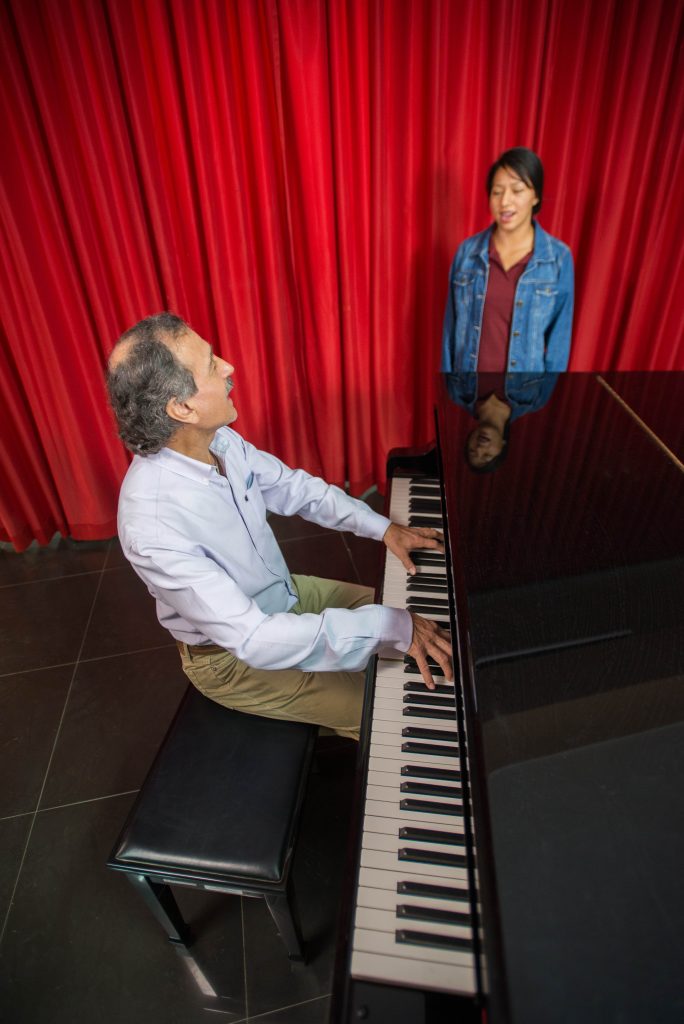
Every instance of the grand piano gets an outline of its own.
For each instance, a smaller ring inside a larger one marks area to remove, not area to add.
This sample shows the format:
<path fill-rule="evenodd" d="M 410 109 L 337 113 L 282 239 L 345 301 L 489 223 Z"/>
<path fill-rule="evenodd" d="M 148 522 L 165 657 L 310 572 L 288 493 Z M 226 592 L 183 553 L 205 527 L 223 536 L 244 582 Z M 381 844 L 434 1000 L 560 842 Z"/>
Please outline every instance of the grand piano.
<path fill-rule="evenodd" d="M 432 694 L 408 660 L 378 659 L 368 670 L 356 801 L 331 1011 L 332 1023 L 435 1024 L 475 1021 L 520 1024 L 651 1024 L 684 1019 L 684 374 L 565 374 L 537 383 L 537 400 L 517 412 L 510 426 L 506 459 L 493 473 L 474 474 L 465 457 L 465 440 L 474 425 L 471 395 L 461 379 L 441 377 L 436 415 L 437 444 L 424 453 L 394 452 L 389 464 L 388 512 L 397 522 L 442 526 L 447 556 L 417 555 L 418 574 L 410 578 L 392 554 L 387 555 L 381 601 L 412 608 L 452 629 L 456 686 L 441 678 Z"/>

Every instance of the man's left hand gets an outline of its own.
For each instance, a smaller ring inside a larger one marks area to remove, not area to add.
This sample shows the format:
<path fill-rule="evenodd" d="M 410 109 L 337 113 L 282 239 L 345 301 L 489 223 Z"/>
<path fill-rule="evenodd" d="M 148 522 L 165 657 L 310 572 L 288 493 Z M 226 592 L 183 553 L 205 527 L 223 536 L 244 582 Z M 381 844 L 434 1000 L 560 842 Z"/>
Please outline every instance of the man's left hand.
<path fill-rule="evenodd" d="M 408 573 L 412 575 L 416 574 L 416 568 L 409 555 L 410 551 L 420 549 L 429 549 L 444 552 L 443 536 L 441 532 L 431 528 L 418 527 L 414 528 L 401 526 L 395 523 L 391 523 L 383 537 L 383 541 L 389 550 L 397 556 L 405 567 Z"/>

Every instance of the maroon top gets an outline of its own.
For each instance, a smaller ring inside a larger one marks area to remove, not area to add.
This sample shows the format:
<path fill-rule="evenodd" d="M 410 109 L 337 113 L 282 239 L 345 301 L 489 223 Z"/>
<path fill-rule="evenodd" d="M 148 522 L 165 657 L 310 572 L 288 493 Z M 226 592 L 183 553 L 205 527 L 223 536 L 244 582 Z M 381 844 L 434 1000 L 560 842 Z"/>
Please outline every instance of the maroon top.
<path fill-rule="evenodd" d="M 532 251 L 506 271 L 503 267 L 491 235 L 489 247 L 490 270 L 483 312 L 482 327 L 477 368 L 479 372 L 505 373 L 507 368 L 509 341 L 514 299 L 517 283 L 532 255 Z"/>

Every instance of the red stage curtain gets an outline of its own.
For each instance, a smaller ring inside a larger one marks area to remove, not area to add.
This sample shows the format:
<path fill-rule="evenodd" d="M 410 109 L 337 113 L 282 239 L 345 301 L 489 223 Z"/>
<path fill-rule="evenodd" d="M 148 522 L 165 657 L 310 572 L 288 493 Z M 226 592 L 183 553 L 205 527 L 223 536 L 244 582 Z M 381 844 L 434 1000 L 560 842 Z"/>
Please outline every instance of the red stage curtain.
<path fill-rule="evenodd" d="M 102 386 L 102 368 L 117 334 L 142 316 L 167 307 L 179 313 L 236 365 L 238 427 L 255 443 L 357 491 L 382 478 L 389 447 L 426 441 L 432 434 L 432 403 L 450 258 L 462 238 L 489 223 L 483 181 L 489 163 L 508 145 L 527 144 L 542 154 L 548 178 L 541 223 L 572 246 L 577 268 L 577 310 L 572 369 L 684 368 L 678 178 L 684 137 L 682 0 L 367 0 L 5 0 L 0 13 L 4 139 L 1 207 L 3 324 L 1 359 L 0 537 L 21 546 L 59 531 L 81 539 L 112 535 L 117 493 L 127 459 L 114 433 Z"/>

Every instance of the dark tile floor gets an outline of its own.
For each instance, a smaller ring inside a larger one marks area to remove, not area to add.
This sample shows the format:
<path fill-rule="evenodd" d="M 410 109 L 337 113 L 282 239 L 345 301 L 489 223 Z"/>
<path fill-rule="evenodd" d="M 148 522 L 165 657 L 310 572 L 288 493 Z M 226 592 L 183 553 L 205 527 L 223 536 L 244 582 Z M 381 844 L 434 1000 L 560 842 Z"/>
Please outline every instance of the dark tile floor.
<path fill-rule="evenodd" d="M 333 738 L 324 741 L 320 772 L 310 779 L 295 866 L 295 882 L 310 959 L 306 966 L 290 963 L 263 901 L 178 890 L 177 898 L 197 937 L 190 962 L 182 960 L 124 879 L 104 868 L 108 853 L 186 687 L 174 643 L 156 621 L 152 599 L 124 560 L 116 540 L 80 544 L 57 538 L 49 547 L 22 553 L 0 552 L 0 1020 L 20 1024 L 190 1024 L 220 1020 L 266 1024 L 320 1024 L 327 1021 L 339 896 L 354 770 L 355 744 Z M 272 519 L 291 570 L 374 584 L 380 568 L 380 545 L 323 530 L 297 519 L 286 521 Z"/>

